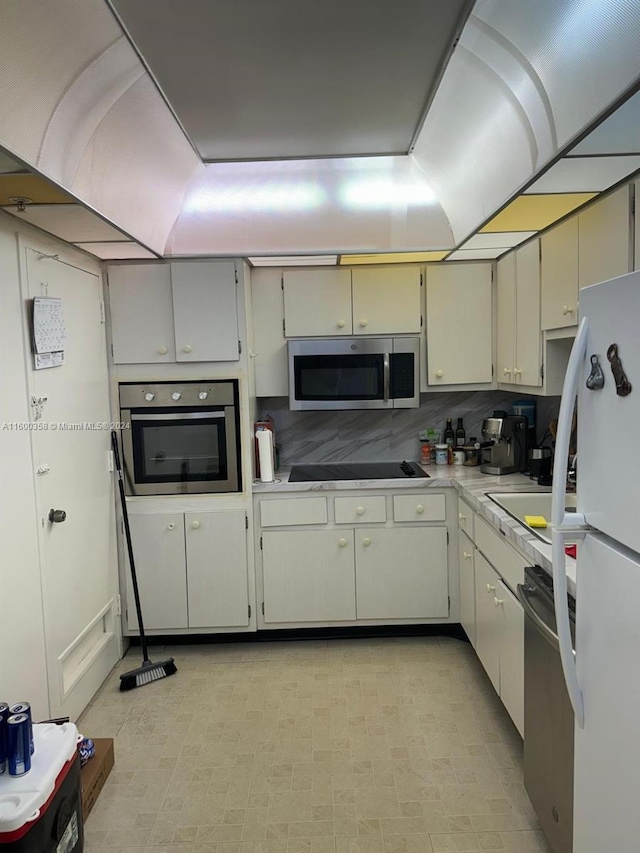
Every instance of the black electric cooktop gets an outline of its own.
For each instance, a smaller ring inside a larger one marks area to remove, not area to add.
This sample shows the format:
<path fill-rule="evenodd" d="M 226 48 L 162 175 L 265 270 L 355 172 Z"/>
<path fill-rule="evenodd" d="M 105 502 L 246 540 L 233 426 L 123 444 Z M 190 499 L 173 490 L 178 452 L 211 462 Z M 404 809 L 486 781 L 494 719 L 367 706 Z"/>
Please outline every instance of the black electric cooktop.
<path fill-rule="evenodd" d="M 324 465 L 320 464 L 298 465 L 292 466 L 289 482 L 331 481 L 346 480 L 395 479 L 418 477 L 425 478 L 429 476 L 416 462 L 373 462 L 351 463 L 347 462 Z"/>

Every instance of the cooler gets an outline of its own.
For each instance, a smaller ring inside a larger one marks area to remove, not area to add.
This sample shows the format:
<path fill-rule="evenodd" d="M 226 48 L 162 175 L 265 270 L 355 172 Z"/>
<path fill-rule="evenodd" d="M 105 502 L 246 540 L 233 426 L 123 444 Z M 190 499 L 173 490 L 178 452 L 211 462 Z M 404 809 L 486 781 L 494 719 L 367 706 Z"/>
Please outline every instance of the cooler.
<path fill-rule="evenodd" d="M 80 786 L 80 757 L 77 751 L 78 730 L 74 724 L 66 723 L 60 726 L 53 724 L 33 724 L 35 750 L 30 771 L 22 777 L 13 777 L 6 773 L 0 777 L 0 853 L 83 853 L 83 831 Z"/>

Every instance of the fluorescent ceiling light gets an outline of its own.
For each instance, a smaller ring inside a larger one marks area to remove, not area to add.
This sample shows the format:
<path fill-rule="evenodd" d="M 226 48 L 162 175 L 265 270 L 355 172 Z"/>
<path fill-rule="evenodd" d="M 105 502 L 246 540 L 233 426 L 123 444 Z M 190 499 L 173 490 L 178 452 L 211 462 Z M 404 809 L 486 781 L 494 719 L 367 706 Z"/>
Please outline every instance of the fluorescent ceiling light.
<path fill-rule="evenodd" d="M 123 241 L 119 242 L 82 242 L 73 244 L 103 260 L 118 259 L 136 259 L 141 258 L 156 259 L 157 256 L 150 251 L 134 242 Z"/>
<path fill-rule="evenodd" d="M 511 232 L 481 233 L 475 235 L 465 242 L 461 248 L 462 250 L 481 249 L 495 249 L 493 248 L 506 249 L 515 246 L 533 236 L 537 231 L 513 231 Z"/>
<path fill-rule="evenodd" d="M 197 213 L 216 212 L 223 213 L 304 211 L 319 207 L 325 200 L 324 192 L 316 186 L 287 182 L 273 182 L 254 187 L 241 186 L 199 189 L 187 199 L 184 209 L 188 212 Z"/>
<path fill-rule="evenodd" d="M 275 256 L 253 257 L 248 258 L 249 262 L 255 267 L 264 266 L 300 266 L 323 265 L 335 265 L 337 262 L 337 255 L 311 255 L 307 256 Z"/>
<path fill-rule="evenodd" d="M 370 180 L 355 180 L 343 187 L 340 193 L 340 200 L 345 207 L 367 209 L 386 208 L 390 206 L 425 206 L 433 204 L 437 201 L 435 194 L 425 181 L 415 181 L 410 184 L 394 182 L 391 178 L 375 178 Z"/>
<path fill-rule="evenodd" d="M 472 260 L 479 260 L 494 259 L 508 251 L 510 247 L 493 247 L 495 248 L 464 249 L 458 250 L 450 255 L 446 260 L 449 261 Z"/>
<path fill-rule="evenodd" d="M 561 193 L 587 191 L 604 191 L 640 168 L 640 154 L 597 157 L 571 157 L 562 159 L 555 164 L 526 190 L 525 194 L 546 193 Z"/>
<path fill-rule="evenodd" d="M 566 194 L 532 195 L 522 195 L 516 198 L 482 228 L 480 233 L 515 231 L 537 231 L 545 228 L 595 197 L 598 193 L 568 193 Z"/>
<path fill-rule="evenodd" d="M 340 265 L 379 264 L 418 263 L 439 261 L 445 258 L 449 250 L 439 250 L 435 251 L 415 252 L 386 253 L 370 254 L 341 255 L 340 261 Z"/>

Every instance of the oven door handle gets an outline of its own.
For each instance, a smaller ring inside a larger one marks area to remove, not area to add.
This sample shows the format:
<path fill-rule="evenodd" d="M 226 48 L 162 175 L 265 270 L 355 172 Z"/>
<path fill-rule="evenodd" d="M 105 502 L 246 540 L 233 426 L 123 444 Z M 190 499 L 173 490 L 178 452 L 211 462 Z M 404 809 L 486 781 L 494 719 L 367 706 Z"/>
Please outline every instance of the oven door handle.
<path fill-rule="evenodd" d="M 179 413 L 155 413 L 131 414 L 130 421 L 163 421 L 167 422 L 188 420 L 221 419 L 225 417 L 225 411 L 199 412 Z"/>
<path fill-rule="evenodd" d="M 388 402 L 390 398 L 390 355 L 386 351 L 383 355 L 383 385 L 384 401 Z"/>
<path fill-rule="evenodd" d="M 533 607 L 529 599 L 529 593 L 533 590 L 529 587 L 522 584 L 517 584 L 517 594 L 526 616 L 530 618 L 534 626 L 542 636 L 554 649 L 559 650 L 559 638 L 540 617 Z"/>

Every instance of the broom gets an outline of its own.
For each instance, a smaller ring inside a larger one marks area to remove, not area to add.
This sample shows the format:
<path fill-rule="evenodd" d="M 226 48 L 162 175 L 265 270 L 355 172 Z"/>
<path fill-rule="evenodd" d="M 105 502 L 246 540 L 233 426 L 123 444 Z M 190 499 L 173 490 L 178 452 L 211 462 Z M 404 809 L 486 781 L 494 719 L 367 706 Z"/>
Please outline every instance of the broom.
<path fill-rule="evenodd" d="M 116 431 L 111 431 L 111 438 L 118 481 L 131 574 L 143 657 L 142 666 L 120 675 L 120 691 L 126 691 L 169 676 L 175 673 L 177 668 L 172 657 L 155 663 L 149 660 L 146 636 L 145 636 L 140 598 L 134 560 L 130 528 L 124 488 L 123 475 L 121 466 Z"/>

